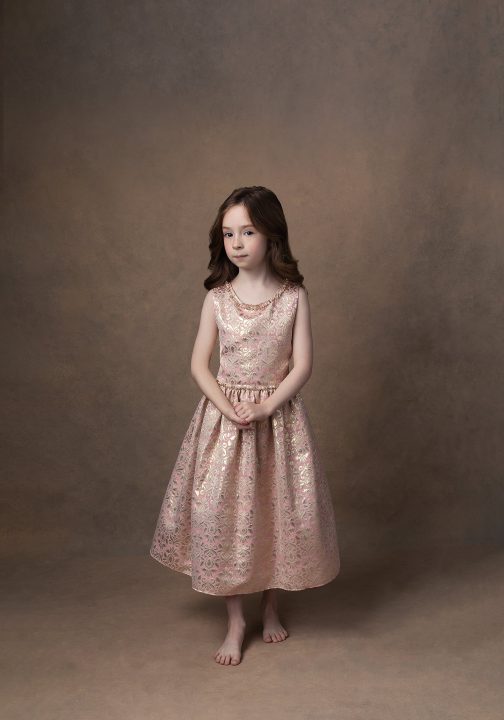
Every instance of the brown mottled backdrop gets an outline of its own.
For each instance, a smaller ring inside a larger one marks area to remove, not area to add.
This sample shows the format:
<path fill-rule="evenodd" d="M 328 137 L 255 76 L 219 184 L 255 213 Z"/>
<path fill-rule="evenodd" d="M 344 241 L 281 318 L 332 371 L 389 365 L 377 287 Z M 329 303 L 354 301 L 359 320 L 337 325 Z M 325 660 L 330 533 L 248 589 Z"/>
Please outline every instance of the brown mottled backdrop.
<path fill-rule="evenodd" d="M 504 400 L 504 108 L 502 6 L 500 2 L 263 2 L 107 2 L 67 0 L 11 2 L 4 8 L 4 250 L 2 264 L 3 411 L 2 554 L 11 556 L 68 557 L 82 553 L 147 553 L 164 490 L 200 392 L 190 376 L 190 355 L 199 319 L 208 260 L 208 230 L 219 203 L 238 185 L 264 184 L 277 192 L 287 214 L 292 248 L 310 293 L 315 355 L 313 376 L 303 390 L 332 487 L 343 562 L 351 556 L 413 548 L 503 542 Z"/>

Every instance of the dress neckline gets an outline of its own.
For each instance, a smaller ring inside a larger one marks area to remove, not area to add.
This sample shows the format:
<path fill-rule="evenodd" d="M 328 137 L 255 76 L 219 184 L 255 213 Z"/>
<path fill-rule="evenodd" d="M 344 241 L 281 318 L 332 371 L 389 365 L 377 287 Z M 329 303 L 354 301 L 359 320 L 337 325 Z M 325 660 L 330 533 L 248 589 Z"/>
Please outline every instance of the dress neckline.
<path fill-rule="evenodd" d="M 254 303 L 245 303 L 239 298 L 230 282 L 226 280 L 226 285 L 231 294 L 232 297 L 237 304 L 243 307 L 253 309 L 257 309 L 262 308 L 267 306 L 283 293 L 286 288 L 288 284 L 288 280 L 284 279 L 281 285 L 277 290 L 273 296 L 267 300 L 260 303 L 252 304 Z"/>

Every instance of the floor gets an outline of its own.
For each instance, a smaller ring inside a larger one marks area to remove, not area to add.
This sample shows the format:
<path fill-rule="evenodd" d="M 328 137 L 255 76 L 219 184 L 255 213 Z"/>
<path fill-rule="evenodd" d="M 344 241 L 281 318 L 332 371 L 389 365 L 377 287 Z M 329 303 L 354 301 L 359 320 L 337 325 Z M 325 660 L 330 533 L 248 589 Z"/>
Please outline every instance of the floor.
<path fill-rule="evenodd" d="M 148 555 L 75 558 L 50 562 L 12 562 L 7 568 L 7 583 L 2 595 L 2 716 L 11 720 L 94 720 L 247 719 L 304 720 L 501 720 L 504 716 L 503 666 L 504 656 L 504 549 L 471 546 L 403 554 L 393 560 L 344 561 L 338 578 L 324 587 L 297 592 L 278 591 L 281 617 L 291 635 L 282 643 L 263 642 L 258 609 L 260 593 L 244 596 L 248 626 L 240 665 L 220 666 L 211 656 L 224 639 L 226 620 L 224 600 L 193 591 L 190 577 L 166 569 Z"/>

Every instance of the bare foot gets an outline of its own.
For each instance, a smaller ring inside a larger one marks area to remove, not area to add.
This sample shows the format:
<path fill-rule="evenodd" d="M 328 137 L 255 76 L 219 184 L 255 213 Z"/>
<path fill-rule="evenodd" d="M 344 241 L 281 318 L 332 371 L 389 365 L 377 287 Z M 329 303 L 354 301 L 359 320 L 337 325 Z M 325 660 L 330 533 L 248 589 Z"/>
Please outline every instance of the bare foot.
<path fill-rule="evenodd" d="M 217 662 L 224 665 L 236 665 L 240 663 L 241 659 L 241 649 L 246 625 L 245 621 L 236 620 L 228 621 L 228 632 L 224 641 L 218 650 L 214 653 L 214 657 Z"/>
<path fill-rule="evenodd" d="M 280 622 L 277 609 L 277 605 L 276 594 L 265 591 L 261 600 L 261 609 L 263 620 L 263 640 L 266 642 L 280 642 L 287 638 L 289 634 Z"/>

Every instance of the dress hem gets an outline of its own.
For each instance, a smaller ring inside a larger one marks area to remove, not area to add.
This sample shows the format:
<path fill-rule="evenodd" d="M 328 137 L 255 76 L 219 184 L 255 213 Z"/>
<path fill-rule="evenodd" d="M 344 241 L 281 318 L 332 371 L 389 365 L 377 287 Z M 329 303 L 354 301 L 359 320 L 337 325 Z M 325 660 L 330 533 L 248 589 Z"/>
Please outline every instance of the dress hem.
<path fill-rule="evenodd" d="M 255 593 L 270 589 L 278 589 L 295 592 L 314 588 L 321 587 L 331 582 L 339 575 L 340 570 L 340 566 L 339 564 L 336 572 L 332 574 L 330 578 L 314 585 L 299 587 L 283 587 L 280 585 L 273 585 L 243 592 L 234 592 L 232 591 L 219 594 L 199 589 L 192 584 L 192 589 L 200 593 L 210 595 L 216 597 L 225 597 L 228 595 L 243 595 Z M 182 573 L 192 578 L 192 571 L 175 567 L 164 562 L 150 551 L 150 556 L 162 565 L 176 572 Z"/>

